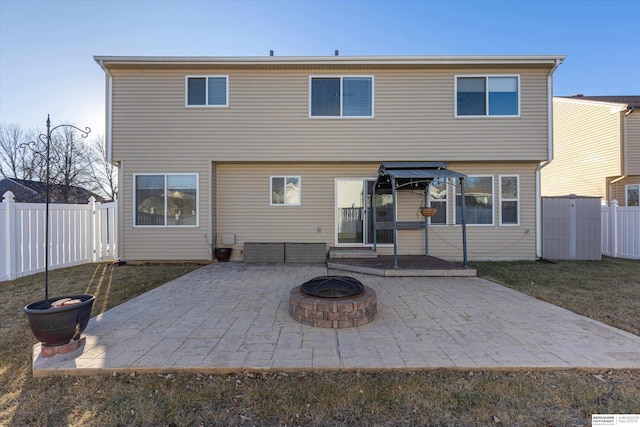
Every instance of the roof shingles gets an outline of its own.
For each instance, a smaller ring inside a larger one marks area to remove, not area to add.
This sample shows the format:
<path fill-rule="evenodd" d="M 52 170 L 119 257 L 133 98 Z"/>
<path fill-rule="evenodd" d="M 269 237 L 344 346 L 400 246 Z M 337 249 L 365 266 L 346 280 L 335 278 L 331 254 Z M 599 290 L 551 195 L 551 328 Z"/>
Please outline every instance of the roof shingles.
<path fill-rule="evenodd" d="M 640 107 L 640 95 L 630 96 L 594 96 L 575 95 L 571 96 L 563 96 L 559 98 L 583 100 L 590 101 L 604 102 L 626 104 L 628 108 L 632 108 L 634 109 Z"/>

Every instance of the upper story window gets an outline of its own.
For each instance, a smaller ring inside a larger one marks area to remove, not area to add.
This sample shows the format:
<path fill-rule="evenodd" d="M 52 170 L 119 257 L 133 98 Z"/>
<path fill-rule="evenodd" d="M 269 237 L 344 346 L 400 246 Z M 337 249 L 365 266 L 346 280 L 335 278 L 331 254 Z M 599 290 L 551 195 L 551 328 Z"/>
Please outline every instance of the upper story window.
<path fill-rule="evenodd" d="M 373 76 L 312 77 L 310 79 L 310 117 L 373 117 Z"/>
<path fill-rule="evenodd" d="M 626 206 L 630 207 L 633 206 L 640 206 L 639 197 L 640 189 L 640 185 L 636 184 L 634 185 L 626 185 L 625 190 Z"/>
<path fill-rule="evenodd" d="M 134 226 L 198 226 L 198 196 L 197 192 L 198 174 L 134 174 L 135 215 Z"/>
<path fill-rule="evenodd" d="M 456 117 L 481 116 L 519 116 L 520 112 L 519 103 L 519 76 L 456 76 L 456 100 L 455 113 Z"/>
<path fill-rule="evenodd" d="M 185 101 L 187 106 L 194 107 L 228 107 L 228 76 L 186 76 L 186 86 Z"/>
<path fill-rule="evenodd" d="M 301 180 L 300 176 L 272 176 L 270 185 L 271 193 L 271 206 L 301 206 L 301 187 L 300 189 Z"/>

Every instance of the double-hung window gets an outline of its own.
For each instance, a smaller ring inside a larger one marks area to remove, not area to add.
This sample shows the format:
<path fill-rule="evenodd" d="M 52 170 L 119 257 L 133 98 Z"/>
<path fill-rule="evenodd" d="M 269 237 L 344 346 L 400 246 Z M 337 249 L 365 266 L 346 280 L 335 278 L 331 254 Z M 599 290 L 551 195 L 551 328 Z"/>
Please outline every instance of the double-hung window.
<path fill-rule="evenodd" d="M 228 76 L 186 76 L 186 81 L 185 100 L 186 106 L 193 107 L 228 107 Z"/>
<path fill-rule="evenodd" d="M 310 79 L 310 90 L 309 113 L 311 117 L 373 117 L 373 76 L 341 76 L 337 77 L 321 76 L 316 77 L 312 76 Z"/>
<path fill-rule="evenodd" d="M 447 224 L 448 198 L 448 180 L 444 178 L 438 178 L 433 180 L 429 188 L 430 205 L 438 210 L 436 214 L 430 218 L 430 223 L 433 225 L 442 225 Z"/>
<path fill-rule="evenodd" d="M 518 176 L 500 176 L 500 225 L 519 225 L 519 181 Z"/>
<path fill-rule="evenodd" d="M 520 104 L 519 87 L 520 85 L 519 76 L 456 76 L 456 80 L 455 113 L 456 117 L 463 117 L 474 116 L 478 117 L 489 116 L 499 116 L 503 117 L 516 116 L 520 116 Z"/>
<path fill-rule="evenodd" d="M 270 206 L 301 206 L 301 180 L 300 176 L 272 176 L 270 180 L 270 189 L 271 191 Z"/>
<path fill-rule="evenodd" d="M 198 174 L 134 174 L 135 213 L 134 226 L 198 226 Z"/>
<path fill-rule="evenodd" d="M 625 190 L 626 206 L 630 207 L 635 206 L 640 206 L 639 199 L 640 187 L 639 183 L 634 185 L 626 185 Z"/>
<path fill-rule="evenodd" d="M 465 220 L 466 224 L 486 225 L 494 225 L 493 215 L 494 211 L 493 204 L 493 176 L 469 176 L 464 180 L 465 188 Z M 461 213 L 462 203 L 461 188 L 458 184 L 456 187 L 456 224 L 462 224 L 462 211 Z"/>

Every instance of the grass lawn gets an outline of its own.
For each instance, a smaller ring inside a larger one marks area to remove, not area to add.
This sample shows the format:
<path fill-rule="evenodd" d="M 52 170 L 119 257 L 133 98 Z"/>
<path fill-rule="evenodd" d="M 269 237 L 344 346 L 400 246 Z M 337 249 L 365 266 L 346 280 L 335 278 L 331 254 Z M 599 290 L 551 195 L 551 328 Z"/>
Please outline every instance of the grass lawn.
<path fill-rule="evenodd" d="M 209 376 L 182 373 L 115 375 L 34 379 L 31 374 L 31 348 L 35 342 L 21 308 L 28 303 L 41 299 L 43 274 L 0 283 L 0 425 L 21 426 L 94 426 L 326 425 L 559 426 L 589 426 L 592 413 L 640 413 L 640 370 L 592 371 L 572 370 L 489 371 L 435 370 L 378 373 L 356 372 L 257 373 L 251 372 Z M 605 258 L 602 262 L 571 262 L 552 264 L 537 262 L 511 263 L 474 263 L 479 275 L 635 333 L 640 322 L 640 262 Z M 198 267 L 193 265 L 116 266 L 107 264 L 89 264 L 50 272 L 51 294 L 91 293 L 97 296 L 92 315 L 96 315 L 106 310 Z"/>
<path fill-rule="evenodd" d="M 492 262 L 472 263 L 476 268 L 479 276 L 573 311 L 634 334 L 640 336 L 640 261 L 605 257 L 599 262 L 580 261 L 534 262 Z"/>

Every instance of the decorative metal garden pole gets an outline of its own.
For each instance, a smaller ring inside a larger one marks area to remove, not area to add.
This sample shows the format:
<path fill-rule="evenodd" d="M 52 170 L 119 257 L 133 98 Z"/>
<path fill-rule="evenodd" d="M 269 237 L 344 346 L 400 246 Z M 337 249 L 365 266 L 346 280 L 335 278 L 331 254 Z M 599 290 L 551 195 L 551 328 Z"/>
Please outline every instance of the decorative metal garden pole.
<path fill-rule="evenodd" d="M 50 307 L 49 300 L 48 278 L 49 262 L 49 213 L 50 191 L 50 179 L 51 145 L 52 133 L 57 129 L 65 127 L 80 131 L 83 138 L 86 138 L 91 131 L 90 127 L 87 127 L 83 130 L 75 126 L 68 124 L 62 124 L 51 128 L 50 114 L 49 116 L 48 114 L 46 124 L 47 132 L 38 136 L 39 140 L 46 145 L 45 163 L 46 165 L 46 183 L 45 218 L 45 299 L 47 307 Z M 43 154 L 35 150 L 34 150 L 38 154 Z"/>

